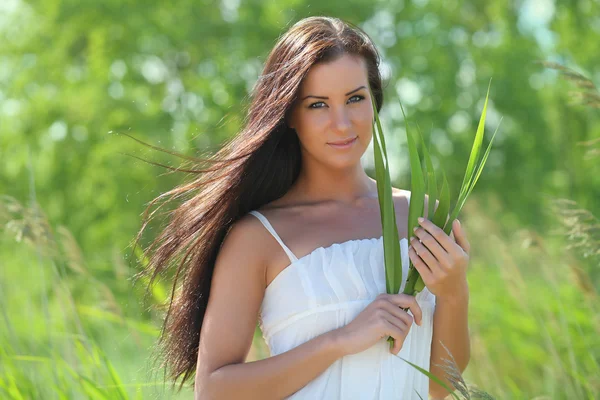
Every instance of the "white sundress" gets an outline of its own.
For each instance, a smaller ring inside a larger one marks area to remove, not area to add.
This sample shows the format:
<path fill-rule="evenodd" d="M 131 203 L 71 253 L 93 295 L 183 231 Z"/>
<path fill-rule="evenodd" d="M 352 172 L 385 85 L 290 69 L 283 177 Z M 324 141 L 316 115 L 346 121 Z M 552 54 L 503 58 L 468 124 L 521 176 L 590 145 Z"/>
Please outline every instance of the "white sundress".
<path fill-rule="evenodd" d="M 290 259 L 291 264 L 276 276 L 266 289 L 259 315 L 259 325 L 272 356 L 286 352 L 320 335 L 348 324 L 370 303 L 381 293 L 386 292 L 382 237 L 352 240 L 317 249 L 298 259 L 283 242 L 264 215 L 256 211 L 251 211 L 280 244 Z M 287 399 L 334 400 L 400 400 L 428 398 L 429 378 L 405 362 L 401 357 L 429 371 L 435 301 L 435 296 L 426 288 L 415 297 L 423 312 L 422 326 L 413 324 L 398 355 L 390 353 L 387 338 L 383 338 L 367 350 L 338 359 L 323 372 Z M 402 291 L 407 277 L 409 261 L 407 239 L 400 239 L 403 270 Z"/>

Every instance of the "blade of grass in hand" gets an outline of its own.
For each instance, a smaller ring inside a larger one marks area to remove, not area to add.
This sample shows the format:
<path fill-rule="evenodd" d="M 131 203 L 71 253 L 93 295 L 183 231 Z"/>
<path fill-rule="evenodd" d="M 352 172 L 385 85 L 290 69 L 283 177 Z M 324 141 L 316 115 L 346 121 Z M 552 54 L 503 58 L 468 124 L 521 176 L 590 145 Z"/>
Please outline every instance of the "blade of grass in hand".
<path fill-rule="evenodd" d="M 475 186 L 481 174 L 488 157 L 495 137 L 499 127 L 499 124 L 495 131 L 483 157 L 478 167 L 474 177 L 465 197 L 465 201 L 466 201 L 466 197 L 468 197 Z M 462 209 L 462 204 L 461 207 Z M 464 201 L 463 202 L 464 205 Z"/>
<path fill-rule="evenodd" d="M 483 140 L 484 132 L 484 124 L 486 116 L 489 93 L 491 83 L 491 79 L 490 81 L 486 97 L 477 130 L 476 135 L 472 148 L 467 166 L 459 194 L 459 199 L 462 199 L 469 187 L 470 182 L 472 178 L 477 160 L 479 158 L 479 154 Z"/>
<path fill-rule="evenodd" d="M 410 236 L 418 223 L 417 219 L 423 215 L 424 207 L 425 182 L 422 169 L 416 142 L 413 137 L 408 128 L 408 123 L 406 123 L 407 142 L 409 153 L 409 157 L 411 172 L 411 198 L 409 210 L 407 233 Z M 407 280 L 404 288 L 403 293 L 407 294 L 414 295 L 414 288 L 419 276 L 418 272 L 410 260 L 409 265 L 409 270 L 407 276 Z M 406 122 L 406 116 L 401 104 L 402 113 Z M 423 141 L 421 137 L 421 142 Z"/>
<path fill-rule="evenodd" d="M 409 211 L 407 233 L 410 237 L 413 231 L 413 228 L 417 226 L 418 221 L 416 220 L 423 214 L 424 208 L 424 199 L 425 183 L 421 167 L 421 163 L 416 143 L 408 127 L 408 123 L 405 123 L 406 129 L 407 142 L 411 172 L 411 199 L 409 207 Z M 401 109 L 404 116 L 404 120 L 406 121 L 406 116 L 403 108 L 401 104 Z"/>
<path fill-rule="evenodd" d="M 382 227 L 384 254 L 384 262 L 386 274 L 386 289 L 388 293 L 397 293 L 400 286 L 403 274 L 400 253 L 400 248 L 392 193 L 392 189 L 384 135 L 379 118 L 376 105 L 372 91 L 370 91 L 374 115 L 373 132 L 375 161 L 378 195 Z M 387 340 L 390 344 L 390 348 L 394 346 L 394 339 L 390 336 Z"/>
<path fill-rule="evenodd" d="M 435 225 L 443 229 L 447 223 L 448 215 L 450 207 L 450 195 L 449 188 L 445 172 L 442 170 L 443 179 L 438 208 L 434 214 L 432 221 Z"/>
<path fill-rule="evenodd" d="M 389 162 L 387 158 L 385 140 L 377 111 L 373 94 L 371 91 L 371 96 L 374 114 L 373 134 L 376 172 L 379 203 L 383 234 L 384 256 L 386 275 L 386 289 L 388 293 L 398 293 L 393 291 L 398 284 L 396 283 L 402 280 L 402 268 L 400 254 L 400 248 L 392 192 L 392 188 L 389 170 Z"/>
<path fill-rule="evenodd" d="M 446 234 L 450 234 L 452 227 L 452 222 L 456 219 L 479 177 L 489 154 L 493 140 L 493 138 L 487 148 L 483 158 L 476 170 L 475 164 L 479 158 L 479 155 L 484 135 L 485 120 L 490 88 L 488 85 L 488 92 L 487 92 L 481 117 L 478 126 L 475 140 L 471 152 L 469 160 L 461 188 L 458 200 L 453 211 L 452 212 L 448 221 L 448 225 L 444 230 Z M 497 131 L 497 128 L 494 136 L 494 138 Z"/>
<path fill-rule="evenodd" d="M 428 209 L 427 218 L 431 220 L 435 210 L 435 204 L 437 200 L 437 183 L 436 176 L 432 161 L 429 152 L 425 143 L 424 138 L 417 123 L 417 128 L 419 131 L 419 135 L 421 139 L 423 148 L 423 155 L 425 160 L 427 181 L 426 193 L 428 196 Z"/>

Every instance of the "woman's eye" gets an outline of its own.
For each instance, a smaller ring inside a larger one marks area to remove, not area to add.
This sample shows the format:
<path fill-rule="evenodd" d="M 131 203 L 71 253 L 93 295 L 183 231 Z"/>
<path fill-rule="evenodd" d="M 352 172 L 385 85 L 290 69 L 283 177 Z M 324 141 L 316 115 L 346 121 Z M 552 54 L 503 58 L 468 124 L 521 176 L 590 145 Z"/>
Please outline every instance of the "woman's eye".
<path fill-rule="evenodd" d="M 348 100 L 357 99 L 356 101 L 350 101 L 353 102 L 351 103 L 360 101 L 364 99 L 364 96 L 360 95 L 357 95 L 353 96 Z M 322 108 L 321 106 L 317 107 L 317 105 L 324 104 L 326 103 L 323 102 L 318 102 L 314 103 L 313 102 L 310 106 L 309 104 L 309 108 Z"/>

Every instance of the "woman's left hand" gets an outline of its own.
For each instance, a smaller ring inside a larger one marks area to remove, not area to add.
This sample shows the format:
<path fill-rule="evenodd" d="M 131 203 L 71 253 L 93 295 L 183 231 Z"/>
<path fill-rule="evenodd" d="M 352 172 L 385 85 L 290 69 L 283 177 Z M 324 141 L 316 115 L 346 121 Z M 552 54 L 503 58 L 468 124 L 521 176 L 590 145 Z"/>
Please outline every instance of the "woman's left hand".
<path fill-rule="evenodd" d="M 419 218 L 420 227 L 415 227 L 414 236 L 410 243 L 409 256 L 413 264 L 421 276 L 426 287 L 438 298 L 451 298 L 457 296 L 463 296 L 468 290 L 466 274 L 469 261 L 470 244 L 467 239 L 466 234 L 458 220 L 453 220 L 452 233 L 455 239 L 449 236 L 440 228 L 427 219 Z"/>

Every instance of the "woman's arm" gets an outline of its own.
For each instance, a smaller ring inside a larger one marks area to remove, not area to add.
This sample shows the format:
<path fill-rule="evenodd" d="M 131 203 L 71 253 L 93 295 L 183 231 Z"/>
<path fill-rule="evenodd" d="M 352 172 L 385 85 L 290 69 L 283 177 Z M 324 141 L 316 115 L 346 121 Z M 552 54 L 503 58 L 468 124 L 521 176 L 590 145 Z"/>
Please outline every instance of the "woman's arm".
<path fill-rule="evenodd" d="M 456 296 L 448 299 L 436 297 L 436 307 L 433 320 L 433 332 L 430 362 L 430 372 L 434 375 L 442 379 L 445 384 L 452 388 L 450 381 L 446 379 L 444 370 L 434 364 L 444 364 L 443 359 L 451 358 L 440 342 L 446 346 L 454 358 L 461 373 L 465 370 L 470 359 L 470 342 L 468 326 L 468 311 L 469 299 L 468 284 L 465 282 L 465 288 L 457 288 Z M 448 391 L 430 379 L 430 384 L 429 393 L 432 399 L 443 399 L 449 395 Z"/>
<path fill-rule="evenodd" d="M 264 295 L 266 283 L 265 272 L 266 254 L 276 248 L 277 243 L 262 227 L 259 221 L 252 217 L 246 217 L 236 223 L 227 235 L 217 258 L 205 317 L 201 331 L 195 385 L 195 398 L 205 400 L 228 399 L 281 399 L 294 393 L 327 369 L 334 361 L 343 356 L 341 348 L 337 343 L 336 331 L 321 335 L 285 353 L 262 360 L 244 363 L 251 346 L 259 311 Z"/>
<path fill-rule="evenodd" d="M 323 372 L 335 361 L 343 355 L 336 344 L 335 331 L 331 331 L 279 355 L 248 363 L 240 363 L 224 366 L 212 372 L 206 380 L 204 385 L 200 384 L 196 393 L 196 398 L 204 400 L 223 399 L 282 399 L 292 394 L 303 387 Z"/>

